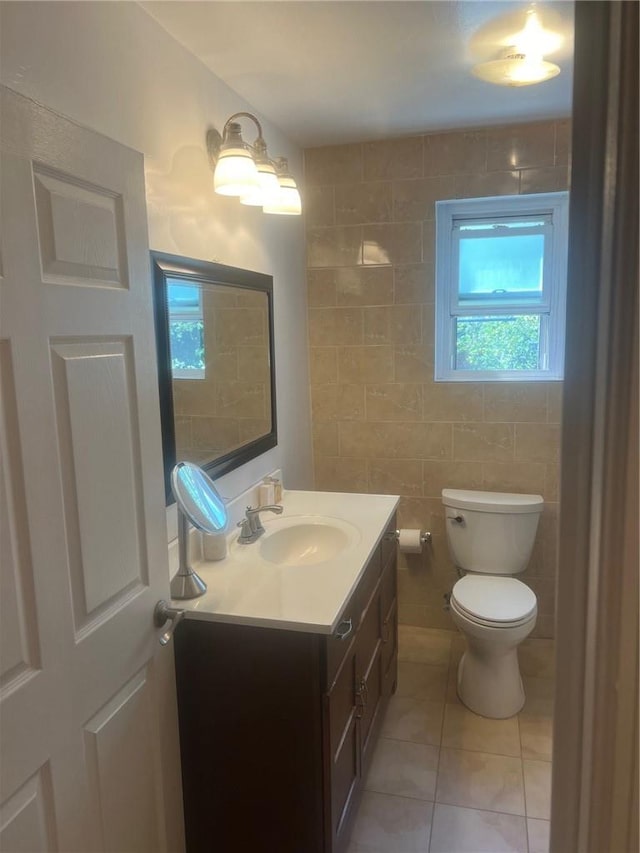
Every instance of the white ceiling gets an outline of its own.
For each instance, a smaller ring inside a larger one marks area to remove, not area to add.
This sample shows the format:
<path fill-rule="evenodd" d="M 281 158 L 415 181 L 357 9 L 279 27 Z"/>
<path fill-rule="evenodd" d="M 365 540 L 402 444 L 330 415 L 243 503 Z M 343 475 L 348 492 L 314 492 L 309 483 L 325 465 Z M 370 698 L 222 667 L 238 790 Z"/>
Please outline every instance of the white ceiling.
<path fill-rule="evenodd" d="M 141 4 L 162 26 L 218 76 L 302 147 L 396 136 L 416 132 L 566 116 L 571 110 L 573 38 L 573 3 L 567 0 L 534 4 L 544 26 L 564 36 L 563 46 L 549 58 L 560 66 L 563 72 L 551 81 L 529 87 L 503 88 L 473 78 L 469 69 L 478 61 L 495 58 L 510 35 L 522 29 L 526 11 L 533 4 L 516 0 L 448 0 L 379 2 L 330 0 L 326 2 L 145 2 Z"/>

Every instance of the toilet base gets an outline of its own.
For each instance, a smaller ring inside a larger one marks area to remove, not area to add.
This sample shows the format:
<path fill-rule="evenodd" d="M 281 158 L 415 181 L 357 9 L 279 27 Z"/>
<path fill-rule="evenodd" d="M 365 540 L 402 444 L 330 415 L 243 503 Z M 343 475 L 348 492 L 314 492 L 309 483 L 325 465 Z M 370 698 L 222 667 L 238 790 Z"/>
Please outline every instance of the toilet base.
<path fill-rule="evenodd" d="M 485 717 L 497 719 L 509 718 L 519 713 L 526 701 L 518 662 L 517 647 L 499 651 L 494 648 L 491 655 L 487 655 L 486 650 L 475 650 L 470 644 L 462 657 L 458 666 L 457 681 L 457 692 L 462 703 L 473 712 Z"/>

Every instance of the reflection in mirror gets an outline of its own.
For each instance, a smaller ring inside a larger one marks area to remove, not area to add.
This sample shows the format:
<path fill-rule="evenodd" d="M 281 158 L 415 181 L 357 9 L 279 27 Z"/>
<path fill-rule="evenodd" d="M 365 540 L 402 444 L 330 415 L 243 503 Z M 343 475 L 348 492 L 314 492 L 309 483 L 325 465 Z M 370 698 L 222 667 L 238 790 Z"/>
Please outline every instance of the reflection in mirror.
<path fill-rule="evenodd" d="M 220 476 L 277 444 L 273 364 L 272 278 L 265 275 L 220 265 L 153 253 L 160 391 L 167 498 L 171 500 L 168 477 L 177 459 L 201 465 L 212 476 Z"/>
<path fill-rule="evenodd" d="M 265 292 L 239 292 L 232 287 L 209 283 L 187 284 L 180 280 L 170 279 L 167 286 L 176 447 L 177 458 L 204 464 L 268 433 L 271 427 L 270 378 L 268 338 L 268 300 Z"/>

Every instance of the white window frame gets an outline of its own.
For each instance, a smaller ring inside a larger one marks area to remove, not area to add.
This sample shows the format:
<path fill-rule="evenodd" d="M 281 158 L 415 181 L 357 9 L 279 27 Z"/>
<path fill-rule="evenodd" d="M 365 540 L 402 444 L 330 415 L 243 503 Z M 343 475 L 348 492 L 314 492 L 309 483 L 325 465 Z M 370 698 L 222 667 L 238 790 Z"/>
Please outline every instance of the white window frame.
<path fill-rule="evenodd" d="M 498 381 L 547 381 L 562 380 L 564 368 L 569 192 L 563 192 L 437 201 L 436 206 L 436 259 L 435 381 L 459 382 Z M 545 229 L 545 247 L 542 300 L 538 304 L 506 300 L 502 305 L 461 305 L 458 299 L 459 228 L 461 222 L 475 223 L 484 219 L 518 219 L 529 216 L 549 219 Z M 473 316 L 526 315 L 541 315 L 541 368 L 534 370 L 463 370 L 455 368 L 455 326 L 457 317 Z"/>
<path fill-rule="evenodd" d="M 167 304 L 167 309 L 169 342 L 171 338 L 171 321 L 185 321 L 200 320 L 204 322 L 202 294 L 202 287 L 198 287 L 198 285 L 181 279 L 169 279 L 167 285 L 192 286 L 198 289 L 198 306 L 181 310 L 172 310 Z M 206 378 L 205 372 L 205 368 L 182 368 L 174 369 L 172 366 L 171 371 L 172 379 L 179 379 L 202 380 Z"/>

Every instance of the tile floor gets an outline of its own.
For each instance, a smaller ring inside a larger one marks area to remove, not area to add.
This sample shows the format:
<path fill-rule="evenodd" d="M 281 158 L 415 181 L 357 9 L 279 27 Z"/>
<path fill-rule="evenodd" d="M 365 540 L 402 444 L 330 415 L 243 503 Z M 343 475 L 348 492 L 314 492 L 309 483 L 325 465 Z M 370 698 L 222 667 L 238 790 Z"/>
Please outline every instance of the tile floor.
<path fill-rule="evenodd" d="M 520 662 L 527 700 L 521 714 L 508 720 L 489 720 L 467 710 L 456 697 L 456 668 L 464 647 L 464 639 L 454 632 L 400 626 L 398 691 L 390 701 L 353 830 L 349 853 L 548 853 L 553 695 L 553 640 L 528 640 L 520 647 Z"/>

